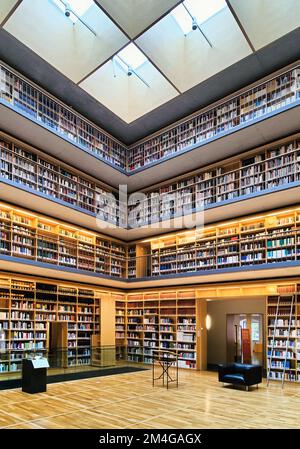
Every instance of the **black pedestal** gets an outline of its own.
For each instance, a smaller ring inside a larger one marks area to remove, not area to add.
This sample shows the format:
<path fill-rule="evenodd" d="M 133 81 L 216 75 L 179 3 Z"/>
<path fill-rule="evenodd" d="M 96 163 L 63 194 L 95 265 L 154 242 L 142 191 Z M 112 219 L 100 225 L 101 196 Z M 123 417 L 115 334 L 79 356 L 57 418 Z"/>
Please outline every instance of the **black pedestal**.
<path fill-rule="evenodd" d="M 32 360 L 28 359 L 24 359 L 22 362 L 22 391 L 28 393 L 32 394 L 36 393 L 45 392 L 47 388 L 47 381 L 46 383 L 47 375 L 47 368 L 34 368 Z"/>

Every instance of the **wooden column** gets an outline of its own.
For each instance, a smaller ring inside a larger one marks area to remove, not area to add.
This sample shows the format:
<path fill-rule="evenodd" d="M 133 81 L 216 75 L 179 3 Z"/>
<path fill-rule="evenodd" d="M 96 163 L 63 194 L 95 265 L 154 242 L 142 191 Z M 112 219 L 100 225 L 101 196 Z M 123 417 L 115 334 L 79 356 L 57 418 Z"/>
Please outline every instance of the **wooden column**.
<path fill-rule="evenodd" d="M 100 306 L 100 336 L 101 346 L 115 346 L 115 300 L 113 296 L 109 293 L 101 295 Z"/>
<path fill-rule="evenodd" d="M 206 299 L 198 297 L 198 292 L 196 289 L 196 330 L 197 352 L 197 359 L 196 370 L 207 370 L 207 333 L 206 324 L 207 308 L 207 304 Z"/>
<path fill-rule="evenodd" d="M 100 305 L 100 331 L 101 353 L 101 366 L 107 366 L 114 365 L 115 363 L 115 300 L 112 294 L 108 293 L 101 296 Z"/>
<path fill-rule="evenodd" d="M 146 245 L 138 244 L 136 246 L 136 277 L 138 278 L 145 277 L 147 273 L 147 259 L 146 255 L 150 253 L 150 245 Z"/>

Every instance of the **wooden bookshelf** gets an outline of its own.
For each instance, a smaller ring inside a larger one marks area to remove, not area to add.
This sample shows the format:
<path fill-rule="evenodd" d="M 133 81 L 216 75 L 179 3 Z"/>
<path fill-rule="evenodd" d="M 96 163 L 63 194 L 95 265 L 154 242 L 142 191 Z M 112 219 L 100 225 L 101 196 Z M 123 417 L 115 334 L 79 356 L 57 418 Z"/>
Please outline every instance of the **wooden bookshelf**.
<path fill-rule="evenodd" d="M 100 219 L 121 225 L 126 222 L 124 212 L 119 206 L 118 198 L 113 190 L 99 183 L 88 176 L 84 177 L 80 172 L 55 159 L 46 156 L 42 152 L 20 142 L 3 133 L 0 133 L 0 174 L 3 179 L 18 184 L 18 186 L 28 188 L 38 194 L 59 200 L 68 205 L 75 206 L 84 212 L 89 212 L 95 214 Z"/>
<path fill-rule="evenodd" d="M 5 255 L 19 257 L 37 261 L 81 270 L 94 272 L 108 276 L 120 278 L 126 277 L 127 254 L 127 245 L 113 239 L 109 239 L 95 233 L 59 221 L 55 221 L 44 216 L 33 214 L 21 209 L 15 209 L 11 206 L 4 204 L 0 204 L 0 234 L 1 238 L 0 253 Z"/>
<path fill-rule="evenodd" d="M 126 294 L 114 294 L 115 306 L 115 335 L 116 357 L 117 360 L 124 359 L 125 357 L 126 335 Z"/>
<path fill-rule="evenodd" d="M 126 334 L 127 357 L 130 362 L 152 363 L 152 354 L 154 349 L 171 349 L 177 352 L 179 360 L 179 367 L 196 369 L 197 365 L 197 344 L 196 337 L 197 327 L 196 304 L 195 290 L 176 290 L 172 291 L 166 291 L 135 293 L 128 293 L 127 298 L 126 325 L 127 327 Z"/>
<path fill-rule="evenodd" d="M 22 358 L 31 353 L 53 356 L 53 352 L 57 351 L 55 357 L 61 357 L 60 363 L 62 367 L 67 367 L 81 365 L 87 365 L 91 363 L 91 335 L 94 330 L 95 319 L 94 300 L 94 290 L 84 289 L 73 286 L 61 285 L 54 282 L 30 281 L 28 280 L 1 276 L 0 283 L 0 334 L 1 356 L 0 371 L 17 371 L 21 369 Z"/>
<path fill-rule="evenodd" d="M 278 295 L 268 296 L 267 301 L 266 319 L 267 321 L 267 369 L 269 380 L 300 382 L 300 307 L 299 294 L 300 288 L 298 284 L 278 288 Z"/>
<path fill-rule="evenodd" d="M 173 180 L 156 188 L 149 189 L 144 191 L 145 198 L 138 205 L 138 213 L 134 213 L 137 207 L 137 203 L 128 203 L 129 225 L 133 228 L 172 218 L 178 216 L 187 215 L 203 209 L 242 198 L 248 195 L 270 192 L 272 189 L 288 187 L 292 183 L 300 183 L 300 136 L 297 134 L 262 147 L 244 153 L 215 164 L 199 169 L 191 176 Z"/>
<path fill-rule="evenodd" d="M 129 245 L 127 251 L 128 262 L 127 271 L 127 276 L 130 280 L 130 278 L 135 278 L 136 276 L 136 245 Z"/>
<path fill-rule="evenodd" d="M 120 357 L 124 358 L 126 293 L 105 290 L 99 290 L 94 287 L 39 278 L 30 279 L 24 276 L 8 275 L 0 273 L 0 372 L 20 371 L 23 357 L 34 354 L 48 356 L 51 366 L 66 368 L 76 366 L 90 365 L 101 366 L 112 366 Z M 123 325 L 123 338 L 118 338 L 117 327 Z M 118 322 L 117 317 L 123 317 L 122 323 Z M 115 314 L 115 306 L 117 311 L 121 310 L 124 312 Z"/>
<path fill-rule="evenodd" d="M 287 210 L 279 210 L 268 213 L 242 218 L 236 221 L 228 221 L 190 231 L 181 231 L 177 233 L 141 241 L 138 245 L 143 245 L 144 254 L 139 263 L 143 263 L 143 277 L 155 277 L 167 275 L 182 275 L 189 272 L 201 272 L 211 270 L 220 270 L 224 268 L 233 268 L 248 267 L 266 264 L 286 263 L 300 260 L 300 208 L 292 208 Z"/>
<path fill-rule="evenodd" d="M 129 245 L 132 252 L 128 252 L 128 244 L 104 237 L 81 228 L 76 227 L 19 209 L 14 208 L 6 204 L 0 204 L 0 233 L 1 237 L 0 254 L 61 266 L 121 279 L 154 277 L 168 275 L 182 275 L 189 272 L 199 272 L 232 268 L 248 267 L 266 264 L 286 263 L 300 260 L 300 208 L 283 209 L 259 215 L 242 218 L 235 222 L 227 221 L 190 231 L 181 231 L 176 234 L 157 237 Z"/>

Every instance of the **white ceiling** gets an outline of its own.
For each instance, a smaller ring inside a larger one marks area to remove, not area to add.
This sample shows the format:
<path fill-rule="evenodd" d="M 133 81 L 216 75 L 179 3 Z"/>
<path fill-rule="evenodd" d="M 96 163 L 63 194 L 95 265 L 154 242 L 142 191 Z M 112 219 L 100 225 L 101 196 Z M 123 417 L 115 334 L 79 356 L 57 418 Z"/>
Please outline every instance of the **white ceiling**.
<path fill-rule="evenodd" d="M 286 34 L 299 26 L 300 20 L 300 0 L 228 0 L 222 9 L 200 24 L 200 28 L 185 35 L 170 11 L 181 2 L 177 0 L 96 0 L 80 18 L 89 26 L 87 27 L 78 20 L 74 25 L 54 3 L 54 0 L 0 0 L 0 21 L 3 27 L 7 31 L 118 116 L 126 123 L 130 123 L 252 53 Z M 146 61 L 136 69 L 130 77 L 119 63 L 113 63 L 112 58 L 131 41 L 148 57 Z M 185 0 L 186 6 L 200 5 L 221 0 Z M 88 27 L 95 31 L 95 36 Z M 87 0 L 75 0 L 83 2 Z"/>

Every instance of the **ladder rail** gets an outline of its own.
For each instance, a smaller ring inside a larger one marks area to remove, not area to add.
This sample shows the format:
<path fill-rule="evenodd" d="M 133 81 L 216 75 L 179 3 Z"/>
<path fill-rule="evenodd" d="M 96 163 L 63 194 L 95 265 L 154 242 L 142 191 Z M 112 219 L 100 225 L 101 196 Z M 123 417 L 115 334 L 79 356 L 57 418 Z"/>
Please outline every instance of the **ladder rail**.
<path fill-rule="evenodd" d="M 282 379 L 282 389 L 284 386 L 285 377 L 287 358 L 287 353 L 290 341 L 291 326 L 292 316 L 294 304 L 294 300 L 295 296 L 293 295 L 290 309 L 289 320 L 288 329 L 288 333 L 286 341 L 285 355 L 284 360 L 283 372 Z"/>
<path fill-rule="evenodd" d="M 270 375 L 272 362 L 274 352 L 275 342 L 275 336 L 278 325 L 278 316 L 280 299 L 280 295 L 278 295 L 278 297 L 276 311 L 274 323 L 273 333 L 273 337 L 271 347 L 271 352 L 270 356 L 267 357 L 268 364 L 267 375 L 267 386 L 269 386 L 270 379 Z"/>

